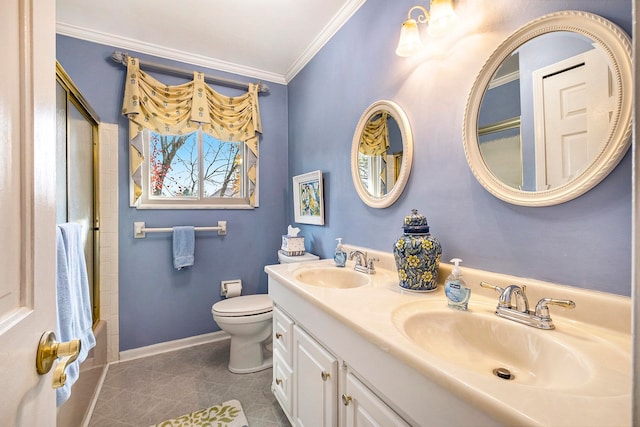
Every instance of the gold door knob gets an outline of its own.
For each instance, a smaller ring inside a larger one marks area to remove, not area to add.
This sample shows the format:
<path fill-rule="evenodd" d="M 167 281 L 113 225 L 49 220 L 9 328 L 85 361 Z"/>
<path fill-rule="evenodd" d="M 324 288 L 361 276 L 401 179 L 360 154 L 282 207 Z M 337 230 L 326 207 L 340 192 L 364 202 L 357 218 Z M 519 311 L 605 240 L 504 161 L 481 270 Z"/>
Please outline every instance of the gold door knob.
<path fill-rule="evenodd" d="M 352 397 L 346 394 L 342 394 L 342 401 L 344 405 L 344 406 L 348 406 L 352 400 Z"/>
<path fill-rule="evenodd" d="M 275 381 L 276 383 L 276 384 L 280 386 L 280 384 L 281 386 L 283 382 L 282 379 L 278 378 L 277 377 Z"/>
<path fill-rule="evenodd" d="M 38 374 L 43 375 L 48 373 L 51 369 L 55 360 L 60 358 L 53 375 L 53 388 L 58 388 L 63 386 L 66 380 L 66 375 L 65 371 L 67 367 L 76 360 L 79 355 L 81 347 L 81 341 L 77 339 L 62 343 L 56 341 L 56 336 L 54 332 L 48 331 L 43 334 L 39 342 L 36 359 L 36 366 Z"/>
<path fill-rule="evenodd" d="M 321 377 L 323 381 L 327 381 L 330 377 L 330 374 L 328 372 L 324 371 L 321 373 Z"/>
<path fill-rule="evenodd" d="M 276 338 L 277 339 L 278 339 L 282 338 L 282 334 L 278 332 L 275 334 Z"/>

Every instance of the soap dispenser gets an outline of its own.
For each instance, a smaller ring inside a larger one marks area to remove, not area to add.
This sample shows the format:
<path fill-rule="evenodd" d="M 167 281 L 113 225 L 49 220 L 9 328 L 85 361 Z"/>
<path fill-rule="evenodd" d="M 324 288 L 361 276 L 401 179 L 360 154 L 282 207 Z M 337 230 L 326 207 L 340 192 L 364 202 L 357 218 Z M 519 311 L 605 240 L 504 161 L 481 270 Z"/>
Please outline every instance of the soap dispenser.
<path fill-rule="evenodd" d="M 346 262 L 347 258 L 347 255 L 342 245 L 342 238 L 336 238 L 337 242 L 338 242 L 334 253 L 334 257 L 335 265 L 338 267 L 345 267 Z"/>
<path fill-rule="evenodd" d="M 450 261 L 454 263 L 454 266 L 452 272 L 447 278 L 445 282 L 445 294 L 447 298 L 449 307 L 460 310 L 467 310 L 471 292 L 470 288 L 467 287 L 465 281 L 464 281 L 458 264 L 463 261 L 459 258 L 455 258 Z"/>

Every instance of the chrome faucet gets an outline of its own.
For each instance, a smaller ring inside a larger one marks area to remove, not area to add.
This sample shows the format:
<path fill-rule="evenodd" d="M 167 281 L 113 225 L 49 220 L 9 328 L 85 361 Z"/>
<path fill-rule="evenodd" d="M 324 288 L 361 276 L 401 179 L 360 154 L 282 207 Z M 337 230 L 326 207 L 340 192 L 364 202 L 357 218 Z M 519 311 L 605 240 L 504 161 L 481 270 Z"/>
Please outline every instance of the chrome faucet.
<path fill-rule="evenodd" d="M 484 282 L 479 283 L 481 287 L 493 289 L 500 294 L 498 305 L 495 312 L 498 316 L 530 326 L 548 330 L 556 328 L 549 314 L 548 304 L 552 304 L 571 309 L 575 308 L 575 303 L 570 300 L 562 300 L 550 298 L 542 298 L 536 305 L 534 311 L 529 310 L 528 300 L 526 294 L 526 286 L 511 285 L 503 288 Z"/>
<path fill-rule="evenodd" d="M 515 309 L 522 312 L 528 312 L 529 308 L 528 299 L 526 293 L 526 286 L 511 285 L 503 289 L 496 286 L 496 290 L 500 292 L 499 302 L 499 306 L 503 308 Z"/>
<path fill-rule="evenodd" d="M 354 250 L 349 253 L 349 260 L 356 258 L 355 259 L 355 263 L 354 270 L 368 274 L 375 274 L 375 269 L 374 262 L 379 261 L 379 258 L 367 258 L 367 253 L 358 250 Z"/>

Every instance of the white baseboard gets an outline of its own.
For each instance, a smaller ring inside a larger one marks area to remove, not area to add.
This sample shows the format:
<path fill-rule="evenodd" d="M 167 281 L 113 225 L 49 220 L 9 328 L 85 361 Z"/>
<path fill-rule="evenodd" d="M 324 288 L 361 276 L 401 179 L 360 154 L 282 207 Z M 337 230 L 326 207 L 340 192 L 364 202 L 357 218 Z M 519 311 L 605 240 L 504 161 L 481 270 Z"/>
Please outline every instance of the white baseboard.
<path fill-rule="evenodd" d="M 119 352 L 119 362 L 121 362 L 159 354 L 193 346 L 230 339 L 229 334 L 223 331 L 219 331 L 211 333 L 205 334 L 186 338 L 152 345 Z"/>

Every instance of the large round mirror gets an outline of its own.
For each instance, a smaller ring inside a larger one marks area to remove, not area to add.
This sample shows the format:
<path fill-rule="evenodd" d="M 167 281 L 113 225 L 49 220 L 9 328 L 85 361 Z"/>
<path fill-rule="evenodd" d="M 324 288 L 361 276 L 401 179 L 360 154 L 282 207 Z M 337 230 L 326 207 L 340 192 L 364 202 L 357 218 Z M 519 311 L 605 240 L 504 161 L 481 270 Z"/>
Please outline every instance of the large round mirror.
<path fill-rule="evenodd" d="M 583 194 L 599 183 L 620 161 L 630 146 L 632 102 L 633 95 L 630 38 L 618 27 L 604 18 L 585 12 L 565 11 L 544 16 L 525 25 L 506 39 L 490 57 L 481 70 L 470 93 L 465 113 L 463 142 L 468 163 L 479 182 L 491 193 L 504 201 L 523 206 L 547 206 L 565 202 Z"/>
<path fill-rule="evenodd" d="M 364 111 L 357 125 L 352 142 L 351 159 L 352 179 L 357 192 L 365 204 L 377 208 L 386 208 L 395 202 L 401 194 L 408 180 L 412 163 L 413 149 L 413 140 L 409 120 L 400 106 L 392 101 L 383 100 L 375 102 Z"/>

